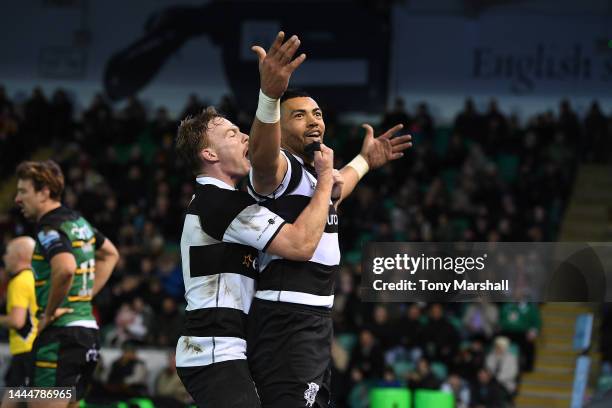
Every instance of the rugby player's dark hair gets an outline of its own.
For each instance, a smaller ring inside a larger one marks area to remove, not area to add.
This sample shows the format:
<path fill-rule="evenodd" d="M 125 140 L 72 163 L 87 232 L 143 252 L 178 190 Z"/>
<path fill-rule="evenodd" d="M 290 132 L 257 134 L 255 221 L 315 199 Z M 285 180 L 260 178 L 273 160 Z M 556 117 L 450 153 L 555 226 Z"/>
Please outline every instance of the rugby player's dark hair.
<path fill-rule="evenodd" d="M 18 180 L 31 180 L 35 191 L 40 191 L 46 186 L 49 190 L 51 199 L 58 201 L 60 201 L 64 188 L 64 176 L 60 167 L 54 160 L 47 160 L 45 161 L 26 161 L 22 162 L 17 166 L 16 173 Z"/>
<path fill-rule="evenodd" d="M 312 97 L 305 90 L 296 88 L 292 88 L 294 89 L 287 89 L 283 94 L 280 99 L 280 103 L 282 104 L 283 103 L 287 100 L 299 97 Z"/>
<path fill-rule="evenodd" d="M 182 120 L 178 128 L 176 143 L 176 149 L 178 153 L 187 164 L 193 173 L 198 176 L 202 171 L 202 160 L 200 156 L 200 152 L 209 146 L 209 140 L 207 136 L 207 132 L 212 121 L 217 118 L 223 118 L 224 116 L 218 112 L 214 107 L 210 106 L 195 116 L 188 116 Z"/>

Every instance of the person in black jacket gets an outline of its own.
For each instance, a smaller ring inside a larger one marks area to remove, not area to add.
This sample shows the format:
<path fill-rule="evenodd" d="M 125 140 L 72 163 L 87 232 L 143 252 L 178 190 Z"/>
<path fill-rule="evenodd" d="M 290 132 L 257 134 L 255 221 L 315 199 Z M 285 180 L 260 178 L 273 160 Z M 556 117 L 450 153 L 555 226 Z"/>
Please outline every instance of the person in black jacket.
<path fill-rule="evenodd" d="M 473 386 L 471 400 L 471 407 L 476 408 L 501 408 L 506 406 L 504 390 L 502 388 L 497 382 L 492 375 L 491 372 L 484 368 L 481 368 L 478 373 L 478 382 Z"/>
<path fill-rule="evenodd" d="M 429 321 L 425 326 L 422 334 L 425 356 L 431 361 L 440 361 L 449 366 L 456 353 L 459 342 L 459 335 L 456 329 L 448 320 L 444 315 L 444 311 L 441 305 L 436 303 L 431 305 L 429 313 Z"/>

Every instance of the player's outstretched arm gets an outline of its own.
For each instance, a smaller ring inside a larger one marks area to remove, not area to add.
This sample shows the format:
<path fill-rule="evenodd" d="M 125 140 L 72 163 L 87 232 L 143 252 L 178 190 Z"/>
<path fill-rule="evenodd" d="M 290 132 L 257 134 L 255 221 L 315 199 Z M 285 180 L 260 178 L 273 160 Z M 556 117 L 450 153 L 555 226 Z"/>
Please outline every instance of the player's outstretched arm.
<path fill-rule="evenodd" d="M 251 48 L 257 55 L 259 61 L 260 83 L 261 88 L 257 110 L 250 133 L 249 154 L 253 171 L 253 186 L 258 193 L 266 195 L 274 191 L 282 181 L 287 169 L 287 163 L 281 156 L 280 151 L 281 141 L 280 118 L 280 98 L 287 88 L 291 75 L 307 57 L 303 53 L 294 59 L 292 59 L 300 44 L 299 38 L 294 35 L 283 43 L 284 33 L 280 31 L 267 53 L 261 46 L 255 46 Z"/>
<path fill-rule="evenodd" d="M 95 254 L 96 258 L 94 283 L 92 292 L 92 296 L 95 297 L 104 286 L 110 277 L 114 268 L 119 260 L 119 253 L 115 246 L 109 239 L 105 239 L 101 247 L 96 250 Z"/>
<path fill-rule="evenodd" d="M 333 153 L 331 149 L 322 144 L 320 152 L 315 152 L 315 168 L 318 175 L 316 188 L 309 204 L 301 213 L 293 224 L 285 224 L 269 246 L 266 252 L 292 260 L 305 261 L 311 259 L 323 234 L 328 216 L 332 190 L 334 184 Z"/>
<path fill-rule="evenodd" d="M 350 195 L 361 178 L 370 170 L 378 168 L 393 160 L 403 157 L 404 151 L 412 146 L 411 139 L 411 135 L 403 135 L 395 137 L 393 135 L 402 129 L 403 125 L 399 124 L 388 130 L 377 138 L 374 137 L 374 129 L 368 124 L 361 125 L 366 131 L 366 135 L 363 142 L 361 152 L 350 162 L 340 170 L 344 180 L 340 202 Z"/>

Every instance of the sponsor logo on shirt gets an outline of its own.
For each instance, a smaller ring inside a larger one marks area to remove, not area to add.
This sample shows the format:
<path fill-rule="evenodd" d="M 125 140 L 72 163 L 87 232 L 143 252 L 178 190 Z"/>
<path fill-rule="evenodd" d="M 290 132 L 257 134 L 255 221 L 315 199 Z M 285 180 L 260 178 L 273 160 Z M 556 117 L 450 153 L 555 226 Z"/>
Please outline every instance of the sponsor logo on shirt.
<path fill-rule="evenodd" d="M 56 243 L 60 242 L 60 235 L 58 231 L 52 229 L 40 231 L 37 237 L 42 246 L 47 250 Z"/>

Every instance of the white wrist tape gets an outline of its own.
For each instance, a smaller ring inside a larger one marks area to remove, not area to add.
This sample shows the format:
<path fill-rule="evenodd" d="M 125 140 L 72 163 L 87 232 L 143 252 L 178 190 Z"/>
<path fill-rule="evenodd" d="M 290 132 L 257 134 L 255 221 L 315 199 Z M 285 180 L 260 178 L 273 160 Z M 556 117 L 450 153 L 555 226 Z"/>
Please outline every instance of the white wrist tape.
<path fill-rule="evenodd" d="M 280 103 L 279 99 L 275 99 L 271 98 L 264 94 L 260 88 L 259 97 L 257 110 L 256 112 L 256 116 L 259 121 L 263 123 L 269 123 L 269 124 L 278 122 L 280 119 Z"/>
<path fill-rule="evenodd" d="M 359 154 L 350 162 L 346 165 L 352 167 L 358 174 L 360 180 L 369 170 L 369 166 L 365 158 L 360 154 Z"/>

